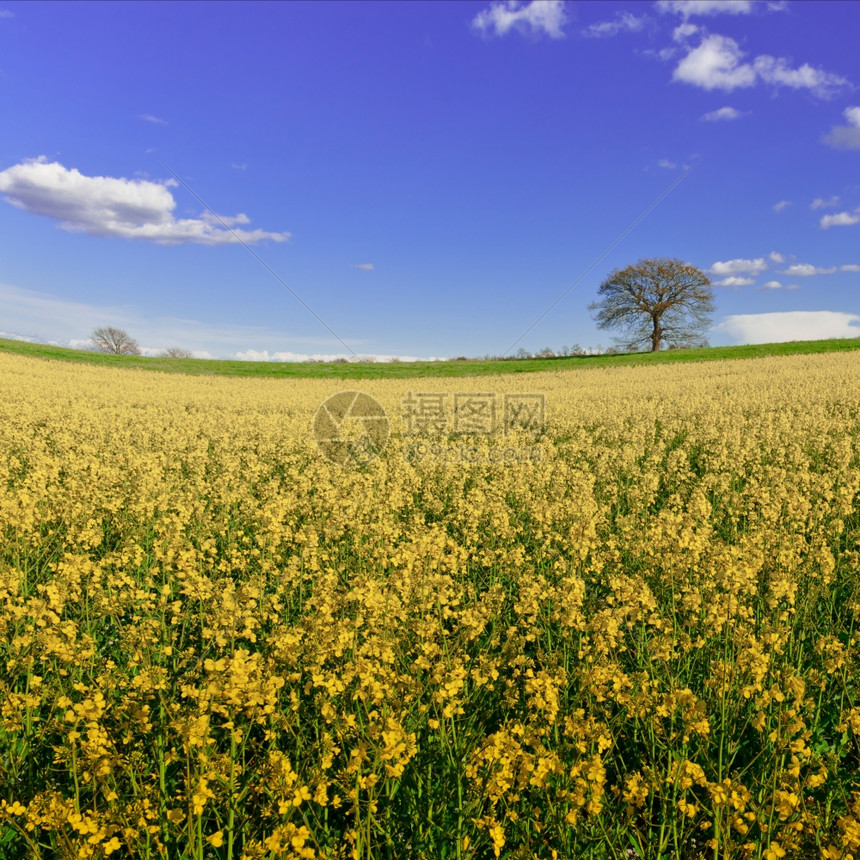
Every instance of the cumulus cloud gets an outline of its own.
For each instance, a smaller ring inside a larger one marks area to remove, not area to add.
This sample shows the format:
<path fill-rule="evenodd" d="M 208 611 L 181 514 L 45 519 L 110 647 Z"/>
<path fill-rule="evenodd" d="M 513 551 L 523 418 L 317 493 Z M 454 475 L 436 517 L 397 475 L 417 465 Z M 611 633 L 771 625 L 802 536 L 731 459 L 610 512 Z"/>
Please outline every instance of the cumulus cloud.
<path fill-rule="evenodd" d="M 715 262 L 708 271 L 716 276 L 751 275 L 757 275 L 767 269 L 767 263 L 764 258 L 747 259 L 737 258 L 732 260 Z"/>
<path fill-rule="evenodd" d="M 646 16 L 638 17 L 627 11 L 622 11 L 617 14 L 615 18 L 593 24 L 582 30 L 582 34 L 587 37 L 597 38 L 614 36 L 621 32 L 636 32 L 642 29 L 646 20 Z"/>
<path fill-rule="evenodd" d="M 668 159 L 662 159 L 658 161 L 658 166 L 665 169 L 675 169 L 677 166 L 677 164 Z"/>
<path fill-rule="evenodd" d="M 700 28 L 696 25 L 685 21 L 685 22 L 674 28 L 672 35 L 673 41 L 683 43 L 693 35 L 698 32 Z"/>
<path fill-rule="evenodd" d="M 847 272 L 860 272 L 860 265 L 854 264 L 848 264 L 840 266 L 840 271 Z"/>
<path fill-rule="evenodd" d="M 805 63 L 797 69 L 791 69 L 786 59 L 773 57 L 768 55 L 757 56 L 754 62 L 754 66 L 757 74 L 764 82 L 777 86 L 784 86 L 794 89 L 805 89 L 822 98 L 827 98 L 831 97 L 848 84 L 847 80 L 838 75 L 820 69 L 816 69 Z"/>
<path fill-rule="evenodd" d="M 860 222 L 860 207 L 852 212 L 842 212 L 830 215 L 823 216 L 820 220 L 820 228 L 827 229 L 833 226 L 850 226 Z"/>
<path fill-rule="evenodd" d="M 694 15 L 709 16 L 720 14 L 750 14 L 753 10 L 752 0 L 658 0 L 656 7 L 660 12 L 680 14 L 686 19 Z"/>
<path fill-rule="evenodd" d="M 563 27 L 566 21 L 566 14 L 563 0 L 535 0 L 525 3 L 520 0 L 502 0 L 491 3 L 490 7 L 479 12 L 472 21 L 473 28 L 486 35 L 503 36 L 514 30 L 535 35 L 545 34 L 553 38 L 564 38 Z"/>
<path fill-rule="evenodd" d="M 352 268 L 358 269 L 364 271 L 374 271 L 375 267 L 373 263 L 361 263 L 357 264 L 352 264 Z"/>
<path fill-rule="evenodd" d="M 740 63 L 740 59 L 743 55 L 735 41 L 731 38 L 713 34 L 703 39 L 699 46 L 693 49 L 680 61 L 673 74 L 673 80 L 695 85 L 708 90 L 719 89 L 730 91 L 737 88 L 754 86 L 756 79 L 756 74 L 752 65 Z"/>
<path fill-rule="evenodd" d="M 702 120 L 712 122 L 736 120 L 745 114 L 732 107 L 727 106 L 704 114 L 701 118 Z"/>
<path fill-rule="evenodd" d="M 824 136 L 823 141 L 831 147 L 839 149 L 860 149 L 860 106 L 854 106 L 844 109 L 843 114 L 849 125 L 839 126 L 834 126 L 828 134 Z"/>
<path fill-rule="evenodd" d="M 837 196 L 833 196 L 826 200 L 822 198 L 817 198 L 810 204 L 810 208 L 814 210 L 822 208 L 831 208 L 837 206 L 841 199 Z"/>
<path fill-rule="evenodd" d="M 752 284 L 756 281 L 752 278 L 740 276 L 729 276 L 713 283 L 717 286 L 723 286 L 736 288 L 742 286 L 747 286 Z"/>
<path fill-rule="evenodd" d="M 822 274 L 831 274 L 837 271 L 836 266 L 827 268 L 823 267 L 817 267 L 811 264 L 805 263 L 797 263 L 790 266 L 781 273 L 791 276 L 807 277 Z"/>
<path fill-rule="evenodd" d="M 772 206 L 773 211 L 778 213 L 793 204 L 792 202 L 787 200 L 781 200 Z"/>
<path fill-rule="evenodd" d="M 168 125 L 167 121 L 151 114 L 141 114 L 139 119 L 155 124 L 164 125 Z"/>
<path fill-rule="evenodd" d="M 768 257 L 773 263 L 781 264 L 785 262 L 784 256 L 777 252 L 773 251 L 769 253 Z"/>
<path fill-rule="evenodd" d="M 770 313 L 731 315 L 713 329 L 727 335 L 740 344 L 748 344 L 840 338 L 860 337 L 860 315 L 831 311 L 790 311 Z"/>
<path fill-rule="evenodd" d="M 96 236 L 140 239 L 168 245 L 183 243 L 210 245 L 257 242 L 268 239 L 278 242 L 287 241 L 291 235 L 287 232 L 274 233 L 262 230 L 231 229 L 236 225 L 250 223 L 247 215 L 221 216 L 205 213 L 197 218 L 177 219 L 174 215 L 176 202 L 169 188 L 177 186 L 175 180 L 156 181 L 84 175 L 74 168 L 69 169 L 57 162 L 49 162 L 43 157 L 25 161 L 0 172 L 0 189 L 9 203 L 30 213 L 56 219 L 64 230 Z"/>
<path fill-rule="evenodd" d="M 791 68 L 786 59 L 763 55 L 756 57 L 752 63 L 742 61 L 744 53 L 733 38 L 712 34 L 705 37 L 697 47 L 690 50 L 674 70 L 672 79 L 708 90 L 718 89 L 727 91 L 754 86 L 759 81 L 773 85 L 799 89 L 805 89 L 822 98 L 830 97 L 848 83 L 843 77 L 804 64 L 798 68 Z"/>

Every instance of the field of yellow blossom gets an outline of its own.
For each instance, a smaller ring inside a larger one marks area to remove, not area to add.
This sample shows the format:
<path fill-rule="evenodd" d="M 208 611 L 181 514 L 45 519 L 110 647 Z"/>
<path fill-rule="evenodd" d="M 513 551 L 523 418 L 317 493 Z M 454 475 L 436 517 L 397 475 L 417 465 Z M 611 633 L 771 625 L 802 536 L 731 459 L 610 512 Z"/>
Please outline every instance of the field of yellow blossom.
<path fill-rule="evenodd" d="M 380 456 L 348 470 L 322 457 L 312 437 L 317 407 L 346 386 L 337 380 L 192 378 L 0 355 L 0 858 L 242 858 L 440 858 L 573 860 L 577 858 L 860 858 L 860 632 L 860 353 L 852 353 L 466 379 L 370 380 L 359 384 L 389 415 L 391 435 Z M 544 429 L 439 439 L 417 446 L 401 424 L 408 393 L 544 394 Z"/>

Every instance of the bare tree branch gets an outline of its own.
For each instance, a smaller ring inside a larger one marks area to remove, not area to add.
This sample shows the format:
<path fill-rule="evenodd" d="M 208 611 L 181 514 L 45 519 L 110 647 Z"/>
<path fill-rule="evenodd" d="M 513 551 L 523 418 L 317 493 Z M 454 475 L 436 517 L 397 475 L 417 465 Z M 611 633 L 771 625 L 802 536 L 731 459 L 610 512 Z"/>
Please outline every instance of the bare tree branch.
<path fill-rule="evenodd" d="M 600 300 L 588 306 L 600 329 L 618 329 L 622 333 L 615 340 L 629 348 L 647 348 L 659 352 L 665 340 L 677 346 L 707 345 L 705 334 L 714 311 L 713 292 L 709 278 L 698 269 L 677 259 L 653 258 L 640 260 L 637 264 L 613 271 L 599 287 Z"/>
<path fill-rule="evenodd" d="M 140 355 L 141 351 L 136 341 L 125 331 L 111 326 L 95 328 L 91 335 L 91 339 L 97 350 L 101 352 L 120 355 Z"/>

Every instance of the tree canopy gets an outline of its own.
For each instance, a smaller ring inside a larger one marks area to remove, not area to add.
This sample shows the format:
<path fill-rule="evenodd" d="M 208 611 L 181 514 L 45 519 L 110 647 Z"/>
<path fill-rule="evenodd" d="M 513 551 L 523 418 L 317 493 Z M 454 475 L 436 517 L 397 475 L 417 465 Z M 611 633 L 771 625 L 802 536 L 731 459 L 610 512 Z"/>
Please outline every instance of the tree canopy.
<path fill-rule="evenodd" d="M 675 258 L 649 258 L 612 272 L 598 288 L 600 299 L 589 306 L 599 328 L 617 330 L 621 333 L 615 340 L 630 349 L 649 349 L 656 352 L 667 342 L 676 346 L 698 346 L 708 344 L 705 335 L 714 309 L 713 294 L 710 279 L 700 270 Z"/>
<path fill-rule="evenodd" d="M 99 352 L 123 355 L 140 355 L 141 351 L 135 339 L 122 329 L 109 326 L 94 328 L 90 338 Z"/>

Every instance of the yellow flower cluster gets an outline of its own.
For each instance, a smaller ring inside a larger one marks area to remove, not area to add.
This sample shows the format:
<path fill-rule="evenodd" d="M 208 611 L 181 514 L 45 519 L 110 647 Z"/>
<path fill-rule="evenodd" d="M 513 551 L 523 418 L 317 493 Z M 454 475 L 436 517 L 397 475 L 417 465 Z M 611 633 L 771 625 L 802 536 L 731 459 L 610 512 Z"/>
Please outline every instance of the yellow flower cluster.
<path fill-rule="evenodd" d="M 334 380 L 191 378 L 0 357 L 0 856 L 12 858 L 459 858 L 860 858 L 860 654 L 860 352 L 758 360 L 601 369 L 474 380 L 422 379 L 425 392 L 544 393 L 547 427 L 469 440 L 479 457 L 414 456 L 397 420 L 414 381 L 369 380 L 360 387 L 385 407 L 393 432 L 381 456 L 349 471 L 325 459 L 313 444 L 313 417 L 321 402 L 346 386 Z M 494 449 L 539 448 L 540 457 L 493 457 Z M 454 436 L 434 440 L 436 448 L 463 444 Z"/>

